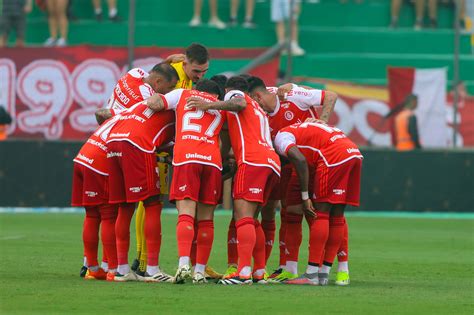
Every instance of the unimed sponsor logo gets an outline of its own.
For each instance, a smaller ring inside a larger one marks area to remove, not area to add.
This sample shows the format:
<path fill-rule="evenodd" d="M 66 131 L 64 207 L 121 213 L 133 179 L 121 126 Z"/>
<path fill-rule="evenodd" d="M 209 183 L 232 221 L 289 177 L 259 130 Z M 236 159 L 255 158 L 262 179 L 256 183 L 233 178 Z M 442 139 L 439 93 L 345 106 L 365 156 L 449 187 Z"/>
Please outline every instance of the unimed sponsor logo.
<path fill-rule="evenodd" d="M 122 157 L 122 152 L 114 152 L 112 151 L 107 153 L 107 158 L 110 158 L 115 156 L 118 157 Z"/>

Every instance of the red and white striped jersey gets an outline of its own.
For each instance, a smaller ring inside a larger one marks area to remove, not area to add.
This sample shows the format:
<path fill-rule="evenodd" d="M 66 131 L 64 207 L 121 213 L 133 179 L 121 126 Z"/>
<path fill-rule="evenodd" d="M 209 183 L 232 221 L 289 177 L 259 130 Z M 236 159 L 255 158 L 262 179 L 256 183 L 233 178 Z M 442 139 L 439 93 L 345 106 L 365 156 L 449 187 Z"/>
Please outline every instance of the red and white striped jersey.
<path fill-rule="evenodd" d="M 138 68 L 134 68 L 118 80 L 113 92 L 108 101 L 107 108 L 113 111 L 118 110 L 123 110 L 129 108 L 137 103 L 146 99 L 155 93 L 151 86 L 143 81 L 144 78 L 148 77 L 148 73 L 142 69 Z"/>
<path fill-rule="evenodd" d="M 214 102 L 218 99 L 207 93 L 194 90 L 177 89 L 165 95 L 166 103 L 167 108 L 176 111 L 176 133 L 173 158 L 173 165 L 181 165 L 189 163 L 194 163 L 210 165 L 222 170 L 222 161 L 219 144 L 219 134 L 224 122 L 225 115 L 219 110 L 211 110 L 205 111 L 193 109 L 185 109 L 186 102 L 189 97 L 198 97 L 208 102 Z"/>
<path fill-rule="evenodd" d="M 240 91 L 232 90 L 225 95 L 225 101 L 235 97 L 244 98 L 247 104 L 246 108 L 239 112 L 226 112 L 228 126 L 231 143 L 238 165 L 243 163 L 250 165 L 268 167 L 280 175 L 281 167 L 279 158 L 274 149 L 272 144 L 267 115 L 254 100 L 247 95 Z"/>
<path fill-rule="evenodd" d="M 355 158 L 364 158 L 357 147 L 340 129 L 319 123 L 312 123 L 306 122 L 301 124 L 295 124 L 284 128 L 280 130 L 275 139 L 275 145 L 279 154 L 286 156 L 288 151 L 291 147 L 296 146 L 305 156 L 309 165 L 317 165 L 318 160 L 321 158 L 328 167 L 336 166 Z"/>
<path fill-rule="evenodd" d="M 111 128 L 106 142 L 109 143 L 113 141 L 128 141 L 144 152 L 153 153 L 156 148 L 171 141 L 174 137 L 174 132 L 175 116 L 174 112 L 169 110 L 158 112 L 153 111 L 146 105 L 146 101 L 139 103 L 120 113 L 119 118 L 115 124 Z"/>
<path fill-rule="evenodd" d="M 322 105 L 324 101 L 325 94 L 325 90 L 312 89 L 312 90 L 303 88 L 293 84 L 292 90 L 287 95 L 285 100 L 281 102 L 276 93 L 278 88 L 274 87 L 267 87 L 268 91 L 275 94 L 277 104 L 274 111 L 268 114 L 269 118 L 269 122 L 272 139 L 274 139 L 279 130 L 295 123 L 302 123 L 308 118 L 320 118 L 313 106 Z"/>

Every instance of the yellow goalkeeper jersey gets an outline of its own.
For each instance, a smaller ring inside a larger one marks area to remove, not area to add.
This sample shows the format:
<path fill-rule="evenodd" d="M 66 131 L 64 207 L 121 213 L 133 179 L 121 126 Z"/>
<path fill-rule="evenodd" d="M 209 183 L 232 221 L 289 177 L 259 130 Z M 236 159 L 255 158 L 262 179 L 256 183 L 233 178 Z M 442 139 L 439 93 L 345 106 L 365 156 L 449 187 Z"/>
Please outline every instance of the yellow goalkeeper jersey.
<path fill-rule="evenodd" d="M 183 66 L 183 62 L 178 62 L 180 63 L 171 63 L 171 66 L 173 66 L 177 72 L 179 77 L 179 79 L 176 85 L 176 88 L 191 89 L 192 89 L 192 84 L 193 84 L 191 79 L 187 77 L 186 73 L 184 71 Z"/>

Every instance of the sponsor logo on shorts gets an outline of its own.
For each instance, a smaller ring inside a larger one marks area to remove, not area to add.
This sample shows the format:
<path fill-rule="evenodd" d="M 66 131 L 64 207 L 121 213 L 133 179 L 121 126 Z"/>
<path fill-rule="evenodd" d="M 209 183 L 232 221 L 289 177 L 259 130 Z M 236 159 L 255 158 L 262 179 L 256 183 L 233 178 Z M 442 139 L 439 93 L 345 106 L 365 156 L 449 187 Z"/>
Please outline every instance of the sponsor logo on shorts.
<path fill-rule="evenodd" d="M 122 157 L 122 152 L 111 152 L 113 151 L 107 153 L 107 158 L 110 158 L 115 156 L 116 157 Z"/>
<path fill-rule="evenodd" d="M 142 191 L 143 188 L 140 186 L 138 187 L 130 187 L 129 190 L 133 193 L 140 193 L 138 192 Z"/>
<path fill-rule="evenodd" d="M 97 192 L 91 191 L 86 191 L 83 193 L 86 193 L 84 194 L 88 196 L 86 197 L 90 197 L 92 198 L 97 196 L 98 194 Z"/>
<path fill-rule="evenodd" d="M 333 189 L 333 193 L 336 195 L 341 195 L 345 193 L 345 190 L 341 189 Z"/>
<path fill-rule="evenodd" d="M 186 190 L 187 186 L 187 184 L 184 185 L 180 187 L 179 188 L 180 191 L 184 192 Z"/>
<path fill-rule="evenodd" d="M 357 148 L 348 148 L 347 151 L 349 154 L 352 153 L 360 153 L 359 149 Z"/>
<path fill-rule="evenodd" d="M 289 121 L 291 121 L 294 117 L 294 116 L 293 112 L 289 111 L 286 111 L 284 114 L 285 119 Z"/>
<path fill-rule="evenodd" d="M 260 188 L 249 188 L 249 191 L 253 194 L 258 194 L 262 192 L 263 190 Z"/>

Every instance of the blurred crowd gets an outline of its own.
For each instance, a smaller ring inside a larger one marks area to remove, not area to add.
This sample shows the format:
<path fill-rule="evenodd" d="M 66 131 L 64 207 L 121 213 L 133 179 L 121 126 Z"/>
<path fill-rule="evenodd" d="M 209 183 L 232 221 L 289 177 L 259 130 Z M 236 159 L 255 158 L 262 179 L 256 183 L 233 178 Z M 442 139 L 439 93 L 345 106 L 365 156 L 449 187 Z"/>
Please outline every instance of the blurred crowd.
<path fill-rule="evenodd" d="M 306 54 L 304 49 L 300 47 L 298 39 L 298 18 L 301 12 L 302 4 L 318 4 L 324 0 L 225 0 L 230 2 L 229 21 L 223 21 L 218 14 L 218 0 L 209 0 L 209 19 L 206 26 L 220 29 L 241 27 L 251 29 L 259 27 L 254 18 L 255 7 L 262 3 L 270 4 L 270 16 L 275 25 L 276 38 L 279 43 L 284 43 L 287 35 L 285 26 L 289 20 L 291 24 L 290 48 L 293 55 L 298 56 Z M 15 46 L 24 46 L 25 41 L 26 17 L 32 10 L 33 5 L 46 12 L 48 18 L 49 36 L 44 42 L 44 46 L 50 47 L 55 46 L 61 47 L 67 45 L 68 39 L 69 20 L 77 20 L 72 10 L 72 3 L 79 0 L 34 0 L 7 0 L 0 0 L 0 47 L 5 46 L 10 33 L 14 32 L 16 36 Z M 459 22 L 461 28 L 465 28 L 467 10 L 474 10 L 474 6 L 466 8 L 466 0 L 391 0 L 391 17 L 390 28 L 397 28 L 399 24 L 399 17 L 401 12 L 410 5 L 414 6 L 415 16 L 414 27 L 416 31 L 425 27 L 436 28 L 438 24 L 438 5 L 445 5 L 455 8 L 455 3 L 459 3 L 460 18 Z M 194 0 L 193 8 L 194 12 L 189 24 L 190 28 L 203 26 L 202 12 L 203 0 Z M 117 22 L 121 21 L 117 7 L 117 0 L 106 0 L 107 16 L 110 21 Z M 102 0 L 92 0 L 93 11 L 91 14 L 99 23 L 104 17 Z M 341 5 L 351 2 L 361 5 L 365 0 L 333 0 Z M 428 19 L 424 19 L 427 12 Z"/>

